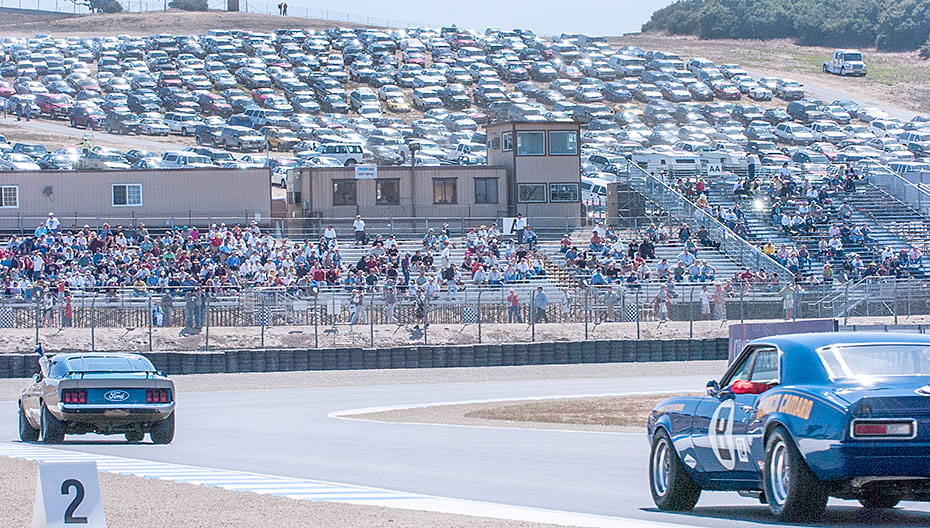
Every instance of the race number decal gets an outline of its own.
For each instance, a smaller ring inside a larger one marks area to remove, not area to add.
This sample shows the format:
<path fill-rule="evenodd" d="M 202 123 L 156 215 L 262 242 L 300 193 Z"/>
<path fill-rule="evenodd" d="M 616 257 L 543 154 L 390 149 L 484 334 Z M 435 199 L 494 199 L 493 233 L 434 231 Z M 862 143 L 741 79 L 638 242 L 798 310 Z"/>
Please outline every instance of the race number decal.
<path fill-rule="evenodd" d="M 735 408 L 733 399 L 729 399 L 720 404 L 712 415 L 709 430 L 709 441 L 711 449 L 719 462 L 727 470 L 733 470 L 736 465 L 736 452 L 733 439 L 733 427 Z"/>

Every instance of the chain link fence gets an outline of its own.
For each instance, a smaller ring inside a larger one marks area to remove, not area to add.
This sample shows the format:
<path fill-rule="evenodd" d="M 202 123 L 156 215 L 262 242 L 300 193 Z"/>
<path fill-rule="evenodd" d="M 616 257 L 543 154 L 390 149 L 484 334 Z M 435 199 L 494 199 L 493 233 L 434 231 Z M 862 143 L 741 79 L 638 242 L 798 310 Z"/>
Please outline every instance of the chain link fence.
<path fill-rule="evenodd" d="M 155 291 L 130 289 L 64 294 L 34 291 L 0 299 L 0 329 L 9 352 L 25 352 L 40 342 L 51 350 L 206 350 L 248 346 L 256 348 L 354 346 L 373 347 L 390 344 L 482 343 L 615 338 L 618 331 L 633 339 L 666 326 L 682 338 L 697 338 L 719 333 L 726 322 L 814 318 L 835 318 L 846 324 L 850 318 L 883 318 L 896 324 L 913 316 L 930 315 L 930 285 L 919 281 L 882 278 L 841 285 L 800 288 L 724 283 L 673 283 L 558 288 L 544 281 L 477 287 L 427 285 L 419 294 L 412 288 L 387 289 L 376 286 L 357 288 L 311 286 L 304 289 L 255 288 L 239 292 L 209 293 L 191 288 Z"/>

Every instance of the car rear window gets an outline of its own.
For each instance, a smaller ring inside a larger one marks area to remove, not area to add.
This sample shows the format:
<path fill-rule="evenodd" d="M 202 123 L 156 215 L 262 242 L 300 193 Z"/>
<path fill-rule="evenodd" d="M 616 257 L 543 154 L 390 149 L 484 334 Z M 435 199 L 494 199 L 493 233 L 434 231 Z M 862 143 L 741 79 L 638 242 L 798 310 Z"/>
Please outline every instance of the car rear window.
<path fill-rule="evenodd" d="M 139 357 L 129 357 L 83 356 L 85 357 L 69 358 L 68 362 L 69 367 L 72 372 L 134 372 L 155 371 L 154 367 L 147 359 Z"/>

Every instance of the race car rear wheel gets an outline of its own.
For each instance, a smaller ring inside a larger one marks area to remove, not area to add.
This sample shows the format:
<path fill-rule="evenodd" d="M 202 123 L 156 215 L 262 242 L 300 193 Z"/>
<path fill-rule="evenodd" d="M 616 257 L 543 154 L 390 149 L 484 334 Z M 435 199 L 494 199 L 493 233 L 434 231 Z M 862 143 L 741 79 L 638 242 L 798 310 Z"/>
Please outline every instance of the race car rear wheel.
<path fill-rule="evenodd" d="M 25 415 L 24 409 L 19 404 L 19 432 L 20 440 L 24 442 L 34 442 L 39 439 L 40 431 L 32 427 L 29 423 Z"/>
<path fill-rule="evenodd" d="M 802 521 L 816 519 L 824 512 L 828 497 L 825 486 L 812 472 L 787 432 L 779 426 L 769 437 L 766 443 L 765 460 L 763 482 L 765 494 L 771 513 L 780 521 Z"/>
<path fill-rule="evenodd" d="M 691 511 L 698 501 L 702 490 L 692 479 L 678 455 L 668 434 L 664 429 L 658 429 L 655 435 L 650 456 L 650 464 L 649 471 L 651 492 L 655 503 L 661 511 Z"/>
<path fill-rule="evenodd" d="M 887 509 L 894 508 L 901 500 L 898 496 L 882 494 L 874 492 L 865 492 L 860 495 L 858 500 L 862 506 L 868 509 Z"/>
<path fill-rule="evenodd" d="M 155 423 L 152 427 L 150 433 L 152 441 L 156 444 L 167 444 L 173 441 L 175 429 L 175 414 L 173 411 L 167 419 Z"/>
<path fill-rule="evenodd" d="M 61 421 L 56 418 L 49 410 L 43 401 L 41 411 L 41 431 L 42 441 L 47 444 L 61 444 L 64 440 L 64 426 Z"/>

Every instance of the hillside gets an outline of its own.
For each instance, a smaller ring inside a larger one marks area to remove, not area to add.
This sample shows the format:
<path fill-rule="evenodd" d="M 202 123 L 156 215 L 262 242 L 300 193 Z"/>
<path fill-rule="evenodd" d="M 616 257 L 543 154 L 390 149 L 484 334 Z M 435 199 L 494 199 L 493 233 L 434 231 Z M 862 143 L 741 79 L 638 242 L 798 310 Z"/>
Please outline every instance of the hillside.
<path fill-rule="evenodd" d="M 191 12 L 174 10 L 138 13 L 99 14 L 59 18 L 45 14 L 13 13 L 18 10 L 3 12 L 0 18 L 0 36 L 32 36 L 40 33 L 63 37 L 91 37 L 105 35 L 147 35 L 166 33 L 178 35 L 203 33 L 210 29 L 244 29 L 266 32 L 281 28 L 307 28 L 322 29 L 334 27 L 355 27 L 355 24 L 316 19 L 247 13 L 214 11 L 202 12 Z"/>
<path fill-rule="evenodd" d="M 644 31 L 656 30 L 678 35 L 694 35 L 704 39 L 736 38 L 741 39 L 767 39 L 790 38 L 801 44 L 837 47 L 872 47 L 884 51 L 911 51 L 925 46 L 930 53 L 930 0 L 681 0 L 654 13 L 650 21 L 643 26 Z"/>

